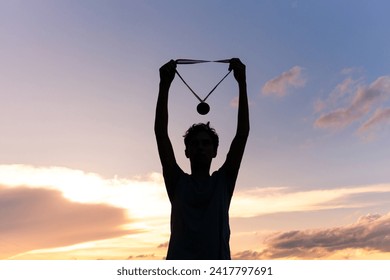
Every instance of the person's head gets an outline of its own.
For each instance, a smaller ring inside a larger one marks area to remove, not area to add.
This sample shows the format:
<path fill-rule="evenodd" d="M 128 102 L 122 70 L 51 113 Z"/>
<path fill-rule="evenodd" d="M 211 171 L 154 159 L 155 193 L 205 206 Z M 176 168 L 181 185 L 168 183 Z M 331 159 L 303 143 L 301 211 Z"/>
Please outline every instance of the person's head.
<path fill-rule="evenodd" d="M 219 143 L 219 139 L 218 135 L 214 129 L 210 127 L 209 122 L 207 124 L 201 123 L 195 124 L 190 127 L 186 132 L 184 136 L 184 142 L 186 147 L 185 152 L 186 155 L 190 160 L 195 159 L 199 156 L 205 156 L 210 160 L 216 156 Z"/>

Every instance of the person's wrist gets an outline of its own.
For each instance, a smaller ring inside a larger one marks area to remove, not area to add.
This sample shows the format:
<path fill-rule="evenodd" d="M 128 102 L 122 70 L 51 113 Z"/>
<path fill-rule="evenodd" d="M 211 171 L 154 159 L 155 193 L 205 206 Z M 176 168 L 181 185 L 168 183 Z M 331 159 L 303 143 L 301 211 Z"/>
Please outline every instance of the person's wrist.
<path fill-rule="evenodd" d="M 170 87 L 170 86 L 172 82 L 173 81 L 165 80 L 160 80 L 160 86 L 163 87 Z"/>
<path fill-rule="evenodd" d="M 246 81 L 244 78 L 243 80 L 239 80 L 238 83 L 239 86 L 246 86 Z"/>

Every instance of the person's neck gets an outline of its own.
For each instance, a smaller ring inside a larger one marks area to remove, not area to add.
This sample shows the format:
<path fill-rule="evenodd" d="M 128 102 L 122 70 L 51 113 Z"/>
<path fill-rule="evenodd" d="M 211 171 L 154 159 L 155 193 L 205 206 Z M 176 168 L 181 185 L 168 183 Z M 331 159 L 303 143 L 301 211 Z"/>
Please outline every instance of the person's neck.
<path fill-rule="evenodd" d="M 210 166 L 202 168 L 196 168 L 195 166 L 191 166 L 191 176 L 194 178 L 198 179 L 202 179 L 209 178 L 210 176 Z"/>

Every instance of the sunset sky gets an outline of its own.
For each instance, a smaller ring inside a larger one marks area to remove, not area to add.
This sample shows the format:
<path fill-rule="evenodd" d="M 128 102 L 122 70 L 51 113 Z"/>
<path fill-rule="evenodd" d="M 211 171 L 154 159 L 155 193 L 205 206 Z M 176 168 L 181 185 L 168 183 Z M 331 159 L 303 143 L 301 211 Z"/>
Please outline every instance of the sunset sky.
<path fill-rule="evenodd" d="M 40 0 L 25 1 L 0 0 L 0 259 L 164 259 L 169 237 L 170 204 L 164 186 L 153 129 L 159 79 L 159 67 L 171 59 L 181 58 L 214 60 L 238 57 L 246 64 L 251 130 L 230 210 L 232 259 L 390 259 L 390 16 L 390 2 L 385 0 L 329 1 L 290 0 L 280 1 L 202 1 Z M 210 121 L 220 136 L 220 146 L 211 170 L 217 170 L 224 160 L 236 128 L 238 86 L 230 74 L 207 100 L 211 112 L 203 117 L 196 112 L 197 100 L 176 76 L 171 88 L 169 103 L 169 131 L 179 165 L 189 173 L 189 163 L 184 154 L 183 133 L 194 123 Z M 228 64 L 205 63 L 193 65 L 178 65 L 179 72 L 199 95 L 204 97 L 228 71 Z"/>

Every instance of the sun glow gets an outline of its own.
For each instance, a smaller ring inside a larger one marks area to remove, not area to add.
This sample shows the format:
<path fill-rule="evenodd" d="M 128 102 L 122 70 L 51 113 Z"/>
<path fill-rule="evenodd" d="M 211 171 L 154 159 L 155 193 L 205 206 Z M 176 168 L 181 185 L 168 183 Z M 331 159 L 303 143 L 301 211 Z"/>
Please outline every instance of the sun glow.
<path fill-rule="evenodd" d="M 0 168 L 0 184 L 10 187 L 18 187 L 22 186 L 32 188 L 40 188 L 56 190 L 60 191 L 66 199 L 74 202 L 85 203 L 98 203 L 110 205 L 128 210 L 129 216 L 134 219 L 157 218 L 165 217 L 169 216 L 169 204 L 161 175 L 157 173 L 151 173 L 148 177 L 141 179 L 105 179 L 94 173 L 86 173 L 80 170 L 75 170 L 62 167 L 36 167 L 25 165 L 2 165 Z"/>

